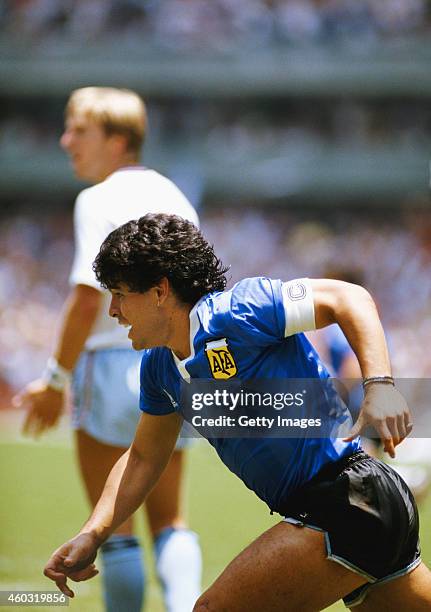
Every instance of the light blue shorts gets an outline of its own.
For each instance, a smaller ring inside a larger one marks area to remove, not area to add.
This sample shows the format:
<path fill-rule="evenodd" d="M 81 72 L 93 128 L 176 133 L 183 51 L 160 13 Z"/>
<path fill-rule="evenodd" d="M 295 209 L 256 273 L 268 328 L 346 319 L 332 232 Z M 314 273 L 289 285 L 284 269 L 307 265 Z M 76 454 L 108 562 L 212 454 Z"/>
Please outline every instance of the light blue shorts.
<path fill-rule="evenodd" d="M 81 429 L 100 442 L 110 445 L 127 448 L 133 440 L 136 428 L 141 415 L 139 407 L 140 383 L 140 366 L 143 353 L 125 348 L 115 348 L 95 351 L 86 351 L 82 353 L 74 370 L 72 385 L 73 403 L 72 424 L 74 429 Z M 176 448 L 182 448 L 192 442 L 191 438 L 179 438 Z"/>

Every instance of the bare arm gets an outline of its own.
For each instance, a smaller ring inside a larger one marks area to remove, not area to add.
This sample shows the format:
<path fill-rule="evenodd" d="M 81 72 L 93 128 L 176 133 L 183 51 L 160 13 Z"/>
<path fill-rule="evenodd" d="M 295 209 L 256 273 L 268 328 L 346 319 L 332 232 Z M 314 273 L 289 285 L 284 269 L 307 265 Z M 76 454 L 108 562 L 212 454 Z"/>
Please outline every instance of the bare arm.
<path fill-rule="evenodd" d="M 129 449 L 120 459 L 111 471 L 100 499 L 91 517 L 83 527 L 80 533 L 91 532 L 102 542 L 139 507 L 158 480 L 167 464 L 172 453 L 182 424 L 182 419 L 177 413 L 161 416 L 155 416 L 143 413 L 139 422 L 134 441 Z"/>
<path fill-rule="evenodd" d="M 333 323 L 338 323 L 357 357 L 363 377 L 391 376 L 391 367 L 384 333 L 375 304 L 369 293 L 363 288 L 346 282 L 326 279 L 311 280 L 313 290 L 316 327 L 320 328 Z M 401 442 L 411 430 L 409 410 L 404 399 L 392 385 L 372 384 L 366 387 L 365 397 L 359 417 L 347 439 L 354 439 L 367 424 L 375 427 L 384 443 L 386 451 L 393 457 L 395 456 L 395 446 Z"/>
<path fill-rule="evenodd" d="M 362 287 L 341 281 L 326 279 L 317 279 L 311 281 L 314 299 L 316 327 L 321 328 L 334 323 L 338 323 L 344 333 L 358 360 L 363 377 L 386 375 L 391 375 L 391 367 L 384 333 L 375 304 L 370 294 Z"/>
<path fill-rule="evenodd" d="M 76 537 L 63 545 L 53 553 L 45 568 L 45 575 L 55 581 L 59 589 L 70 597 L 74 595 L 67 585 L 67 578 L 77 581 L 86 580 L 94 576 L 97 571 L 93 563 L 99 547 L 119 525 L 123 523 L 143 502 L 159 478 L 167 464 L 175 445 L 183 420 L 177 413 L 163 416 L 142 415 L 131 447 L 117 462 L 110 473 L 103 492 L 91 516 Z"/>
<path fill-rule="evenodd" d="M 63 320 L 61 326 L 56 350 L 54 354 L 59 364 L 67 370 L 72 370 L 75 366 L 79 356 L 92 329 L 98 314 L 101 306 L 102 294 L 99 290 L 89 286 L 80 284 L 75 286 L 71 291 L 65 303 Z"/>
<path fill-rule="evenodd" d="M 78 285 L 72 289 L 65 303 L 63 319 L 61 325 L 56 349 L 54 355 L 60 366 L 69 371 L 73 369 L 95 322 L 101 303 L 101 292 L 87 285 Z M 29 384 L 25 389 L 14 398 L 14 406 L 19 407 L 24 407 L 28 410 L 23 429 L 25 433 L 39 435 L 48 428 L 55 426 L 61 414 L 64 400 L 64 391 L 57 390 L 50 386 L 43 379 L 38 379 Z"/>

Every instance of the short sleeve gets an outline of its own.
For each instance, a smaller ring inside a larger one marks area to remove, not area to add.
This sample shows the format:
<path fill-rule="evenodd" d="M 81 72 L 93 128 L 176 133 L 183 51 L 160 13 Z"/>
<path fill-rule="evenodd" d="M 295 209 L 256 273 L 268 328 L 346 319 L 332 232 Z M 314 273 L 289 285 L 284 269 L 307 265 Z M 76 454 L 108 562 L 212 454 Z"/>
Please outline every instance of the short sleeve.
<path fill-rule="evenodd" d="M 311 284 L 309 279 L 297 279 L 287 282 L 262 277 L 242 280 L 233 288 L 231 300 L 231 311 L 233 322 L 247 342 L 262 346 L 272 344 L 294 334 L 315 329 L 314 305 Z"/>
<path fill-rule="evenodd" d="M 101 244 L 112 229 L 111 225 L 101 212 L 97 201 L 93 199 L 91 188 L 83 191 L 78 197 L 75 205 L 74 216 L 75 254 L 69 279 L 70 285 L 85 284 L 100 290 L 100 285 L 96 279 L 92 267 L 93 262 L 99 251 Z"/>
<path fill-rule="evenodd" d="M 178 411 L 178 407 L 175 400 L 163 387 L 159 380 L 158 374 L 164 370 L 159 369 L 163 367 L 157 358 L 156 352 L 152 350 L 145 350 L 141 361 L 140 380 L 140 410 L 146 413 L 154 415 L 166 415 Z"/>
<path fill-rule="evenodd" d="M 249 343 L 263 346 L 272 344 L 284 338 L 285 318 L 281 281 L 262 277 L 258 278 L 243 279 L 232 288 L 231 303 L 231 312 L 232 320 L 236 330 Z"/>

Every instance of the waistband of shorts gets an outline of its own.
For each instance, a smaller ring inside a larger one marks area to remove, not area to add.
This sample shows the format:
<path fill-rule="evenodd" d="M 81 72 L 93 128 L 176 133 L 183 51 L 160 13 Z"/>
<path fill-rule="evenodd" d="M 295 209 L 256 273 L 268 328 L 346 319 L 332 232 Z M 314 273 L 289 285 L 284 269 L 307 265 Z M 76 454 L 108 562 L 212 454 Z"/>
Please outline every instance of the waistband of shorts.
<path fill-rule="evenodd" d="M 305 484 L 303 488 L 307 488 L 311 485 L 325 481 L 334 479 L 343 472 L 359 462 L 369 459 L 370 457 L 367 453 L 362 450 L 357 450 L 350 455 L 341 458 L 335 462 L 331 462 L 323 466 L 313 478 Z"/>
<path fill-rule="evenodd" d="M 330 462 L 322 467 L 313 477 L 291 495 L 281 507 L 273 510 L 285 516 L 295 511 L 301 504 L 304 494 L 315 485 L 329 480 L 330 481 L 334 480 L 346 470 L 358 463 L 371 458 L 368 454 L 362 450 L 358 450 L 349 455 L 341 458 L 334 462 Z"/>

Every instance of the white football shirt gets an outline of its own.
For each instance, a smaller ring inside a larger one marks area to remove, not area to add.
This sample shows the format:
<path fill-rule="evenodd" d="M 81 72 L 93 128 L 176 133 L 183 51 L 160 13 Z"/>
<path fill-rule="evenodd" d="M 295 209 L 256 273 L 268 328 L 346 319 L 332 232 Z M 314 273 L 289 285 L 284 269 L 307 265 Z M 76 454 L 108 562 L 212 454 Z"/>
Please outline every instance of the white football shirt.
<path fill-rule="evenodd" d="M 185 196 L 170 180 L 153 170 L 136 166 L 118 170 L 102 182 L 82 191 L 77 198 L 74 212 L 75 254 L 69 281 L 71 285 L 84 284 L 95 288 L 103 292 L 104 298 L 100 312 L 84 348 L 90 350 L 121 346 L 132 346 L 127 336 L 128 331 L 117 323 L 108 313 L 110 294 L 101 288 L 92 269 L 92 265 L 106 236 L 112 231 L 130 220 L 139 218 L 148 213 L 157 213 L 176 214 L 198 225 L 197 213 Z"/>

